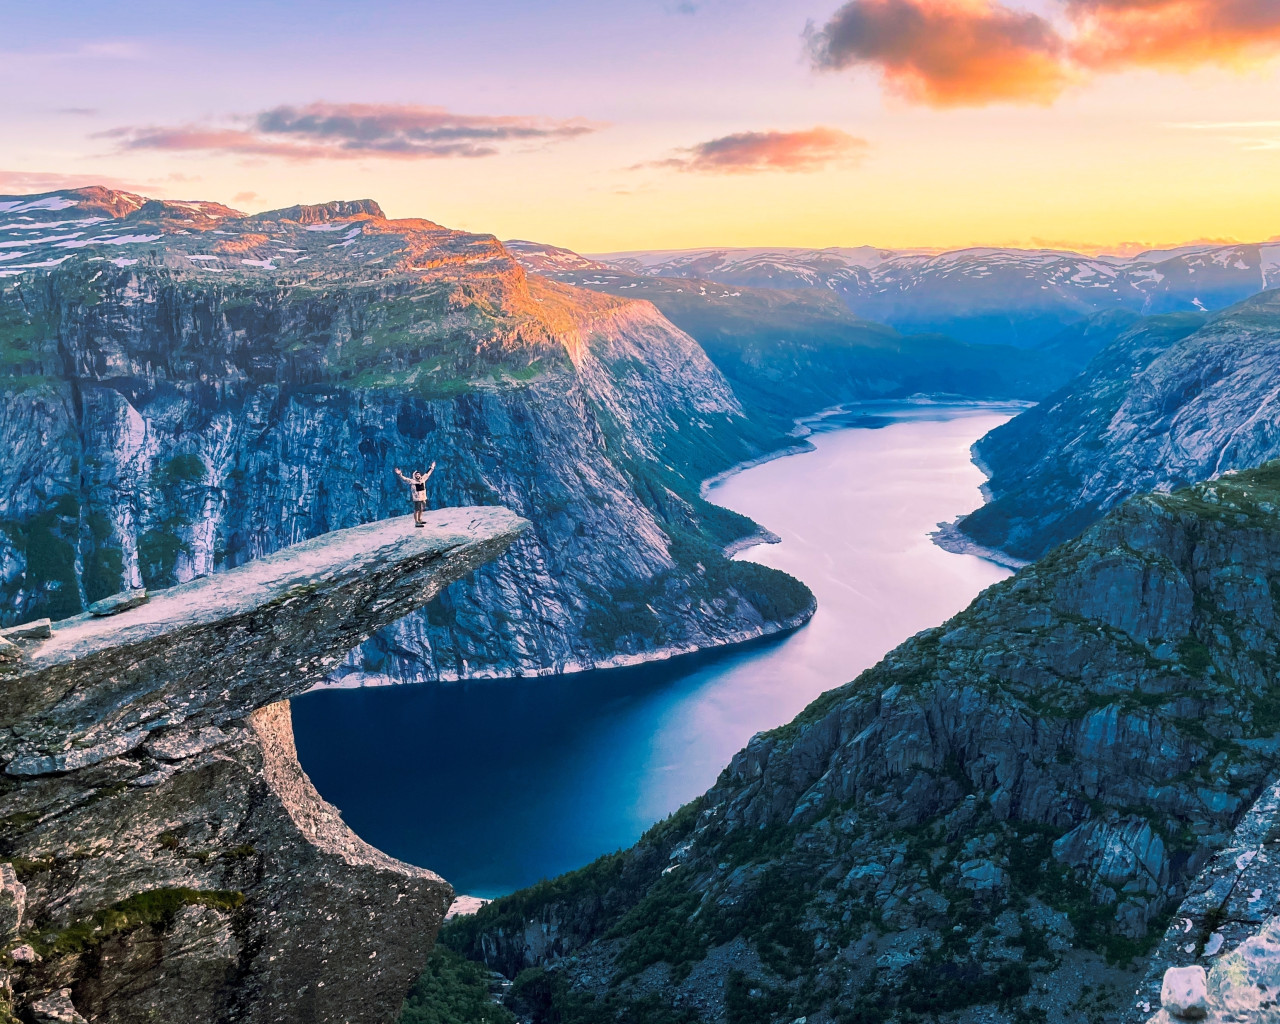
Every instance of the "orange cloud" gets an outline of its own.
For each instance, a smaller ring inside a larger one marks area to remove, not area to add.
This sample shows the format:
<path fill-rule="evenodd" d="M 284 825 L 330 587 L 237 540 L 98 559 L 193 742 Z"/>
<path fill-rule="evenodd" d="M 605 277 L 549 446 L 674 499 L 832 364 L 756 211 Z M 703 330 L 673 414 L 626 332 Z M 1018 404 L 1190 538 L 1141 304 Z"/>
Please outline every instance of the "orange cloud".
<path fill-rule="evenodd" d="M 993 0 L 848 0 L 821 29 L 808 31 L 812 61 L 820 69 L 877 68 L 888 90 L 914 102 L 940 107 L 1008 102 L 1050 102 L 1070 84 L 1100 73 L 1143 67 L 1183 70 L 1210 63 L 1237 65 L 1280 57 L 1280 0 L 1057 0 L 1062 15 L 1055 20 Z"/>
<path fill-rule="evenodd" d="M 1056 97 L 1071 79 L 1064 58 L 1064 42 L 1048 19 L 987 0 L 849 0 L 821 30 L 810 32 L 810 52 L 818 68 L 841 69 L 864 65 L 878 68 L 888 89 L 912 101 L 937 106 L 973 105 L 1001 101 L 1049 101 Z"/>
<path fill-rule="evenodd" d="M 834 128 L 818 126 L 812 129 L 792 132 L 772 131 L 736 133 L 714 139 L 677 151 L 679 155 L 649 165 L 696 172 L 737 174 L 770 171 L 802 172 L 813 171 L 834 162 L 860 159 L 870 147 L 867 141 Z"/>
<path fill-rule="evenodd" d="M 1182 69 L 1210 63 L 1233 65 L 1269 59 L 1280 54 L 1280 3 L 1275 0 L 1067 0 L 1068 13 L 1078 29 L 1071 46 L 1073 58 L 1083 66 L 1107 70 L 1123 69 L 1134 65 Z"/>

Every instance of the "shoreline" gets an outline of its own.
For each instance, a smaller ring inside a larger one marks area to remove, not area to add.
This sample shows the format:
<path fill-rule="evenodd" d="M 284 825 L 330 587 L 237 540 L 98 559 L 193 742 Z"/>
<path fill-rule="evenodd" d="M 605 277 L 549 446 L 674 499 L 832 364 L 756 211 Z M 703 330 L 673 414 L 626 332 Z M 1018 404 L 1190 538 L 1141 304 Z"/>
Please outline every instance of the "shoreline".
<path fill-rule="evenodd" d="M 726 648 L 792 632 L 807 624 L 817 611 L 816 599 L 798 615 L 757 628 L 736 631 L 706 644 L 678 644 L 633 654 L 617 654 L 593 663 L 569 662 L 559 666 L 531 669 L 515 673 L 484 670 L 463 675 L 452 671 L 432 679 L 407 680 L 354 672 L 342 677 L 317 683 L 307 693 L 325 690 L 345 690 L 410 685 L 455 684 L 541 678 L 633 667 L 663 662 L 700 653 L 719 652 Z M 906 399 L 871 400 L 837 405 L 794 420 L 793 436 L 802 438 L 831 429 L 841 429 L 839 425 L 823 426 L 838 417 L 864 411 L 924 411 L 950 409 L 973 411 L 1013 411 L 1030 407 L 1032 403 L 970 400 L 943 396 L 916 396 Z M 998 551 L 983 548 L 969 540 L 952 524 L 939 524 L 939 530 L 927 535 L 939 548 L 954 554 L 970 554 L 1014 571 L 1027 564 Z M 699 489 L 704 500 L 711 501 L 709 493 L 715 486 L 740 473 L 778 459 L 816 451 L 816 445 L 806 440 L 736 464 L 704 480 Z M 783 539 L 763 525 L 757 530 L 723 547 L 724 556 L 732 558 L 757 546 L 781 543 Z"/>
<path fill-rule="evenodd" d="M 710 502 L 709 492 L 718 485 L 742 472 L 782 458 L 814 451 L 816 446 L 807 441 L 800 444 L 780 448 L 734 465 L 725 470 L 703 480 L 699 489 L 700 497 Z M 766 529 L 762 528 L 765 533 L 773 534 Z"/>
<path fill-rule="evenodd" d="M 928 535 L 934 544 L 943 550 L 954 554 L 974 556 L 1014 572 L 1018 571 L 1031 563 L 1026 560 L 1019 559 L 996 549 L 985 547 L 970 539 L 957 527 L 957 521 L 946 523 L 939 523 L 937 530 Z"/>
<path fill-rule="evenodd" d="M 687 644 L 673 645 L 633 654 L 618 654 L 594 663 L 569 662 L 557 667 L 539 668 L 517 673 L 482 672 L 465 675 L 450 673 L 433 679 L 401 680 L 356 673 L 351 673 L 336 681 L 316 683 L 303 695 L 328 690 L 347 690 L 417 685 L 451 685 L 481 682 L 499 682 L 580 674 L 659 663 L 699 654 L 719 652 L 726 648 L 787 634 L 805 626 L 817 612 L 817 603 L 814 599 L 806 609 L 791 618 L 768 623 L 761 627 L 733 632 L 704 645 Z M 356 675 L 362 681 L 344 682 Z"/>

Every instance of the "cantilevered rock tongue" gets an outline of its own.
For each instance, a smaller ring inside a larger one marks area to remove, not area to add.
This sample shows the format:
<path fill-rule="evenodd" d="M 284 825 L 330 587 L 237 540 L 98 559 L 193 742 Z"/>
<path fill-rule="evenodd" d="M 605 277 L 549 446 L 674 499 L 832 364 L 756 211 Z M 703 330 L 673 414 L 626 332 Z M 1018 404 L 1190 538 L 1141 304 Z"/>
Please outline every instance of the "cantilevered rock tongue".
<path fill-rule="evenodd" d="M 84 767 L 141 745 L 151 732 L 181 724 L 189 728 L 241 719 L 253 710 L 304 691 L 345 654 L 378 629 L 425 605 L 443 588 L 503 551 L 528 524 L 503 507 L 444 509 L 427 516 L 427 529 L 415 529 L 409 516 L 328 533 L 227 572 L 158 592 L 147 603 L 105 618 L 84 614 L 55 624 L 48 640 L 23 644 L 21 664 L 6 681 L 0 728 L 22 724 L 18 732 L 0 732 L 0 757 L 9 775 L 29 776 Z"/>
<path fill-rule="evenodd" d="M 528 524 L 503 508 L 464 508 L 431 513 L 423 530 L 406 517 L 327 534 L 234 570 L 152 595 L 149 602 L 108 617 L 78 616 L 16 641 L 23 656 L 0 681 L 0 829 L 0 947 L 23 949 L 0 965 L 12 978 L 13 1002 L 26 1019 L 45 1019 L 53 1006 L 66 1018 L 117 1024 L 145 1021 L 234 1021 L 245 1024 L 386 1024 L 421 970 L 453 893 L 447 882 L 429 870 L 401 863 L 359 840 L 315 790 L 296 759 L 287 697 L 309 687 L 332 662 L 371 632 L 429 601 L 445 586 L 503 552 Z M 0 1019 L 8 1019 L 9 990 L 0 989 Z"/>

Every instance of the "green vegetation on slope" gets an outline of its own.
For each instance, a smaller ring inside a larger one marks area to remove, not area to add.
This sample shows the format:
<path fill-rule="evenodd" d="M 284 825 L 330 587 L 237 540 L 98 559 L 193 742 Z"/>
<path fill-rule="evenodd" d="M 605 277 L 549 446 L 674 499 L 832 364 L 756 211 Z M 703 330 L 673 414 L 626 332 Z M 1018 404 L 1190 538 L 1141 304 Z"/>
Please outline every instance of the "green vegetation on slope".
<path fill-rule="evenodd" d="M 751 950 L 740 983 L 724 996 L 730 1020 L 782 1020 L 822 1012 L 849 1024 L 913 1020 L 995 1003 L 1020 1020 L 1038 1020 L 1035 985 L 1063 965 L 1066 947 L 1095 953 L 1116 977 L 1160 940 L 1194 865 L 1231 831 L 1234 808 L 1246 807 L 1275 769 L 1268 741 L 1279 729 L 1280 589 L 1263 569 L 1280 557 L 1280 461 L 1187 489 L 1132 499 L 1092 531 L 982 595 L 943 626 L 919 634 L 851 683 L 820 696 L 792 722 L 759 738 L 706 795 L 629 850 L 496 902 L 444 935 L 465 956 L 488 955 L 506 971 L 523 965 L 521 937 L 530 921 L 555 922 L 564 955 L 522 975 L 520 1011 L 536 1021 L 591 1019 L 626 1021 L 629 1000 L 650 998 L 655 977 L 675 993 L 712 949 L 736 940 Z M 1158 885 L 1100 875 L 1093 859 L 1123 841 L 1155 858 Z M 914 934 L 912 953 L 893 971 L 858 972 L 888 941 Z M 847 784 L 845 799 L 832 792 L 835 778 Z M 1022 803 L 1000 802 L 1002 786 Z M 588 961 L 593 983 L 580 985 Z"/>
<path fill-rule="evenodd" d="M 31 943 L 41 955 L 47 957 L 83 953 L 100 945 L 113 936 L 146 926 L 162 931 L 169 929 L 181 910 L 193 906 L 209 907 L 224 913 L 232 913 L 243 905 L 245 897 L 242 892 L 221 890 L 199 890 L 180 888 L 160 888 L 137 893 L 100 910 L 89 917 L 59 931 L 37 932 Z"/>
<path fill-rule="evenodd" d="M 400 1012 L 397 1024 L 515 1024 L 516 1019 L 507 1009 L 491 1001 L 489 972 L 480 965 L 465 959 L 445 946 L 437 946 L 423 972 L 406 998 Z"/>

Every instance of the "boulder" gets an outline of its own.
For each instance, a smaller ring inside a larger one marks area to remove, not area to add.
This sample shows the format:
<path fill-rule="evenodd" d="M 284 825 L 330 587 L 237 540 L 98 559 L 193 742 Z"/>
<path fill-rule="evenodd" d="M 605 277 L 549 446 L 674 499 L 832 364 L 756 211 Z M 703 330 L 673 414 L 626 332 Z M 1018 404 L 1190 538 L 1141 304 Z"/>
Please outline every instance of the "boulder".
<path fill-rule="evenodd" d="M 1197 1020 L 1205 1018 L 1208 1013 L 1207 973 L 1202 966 L 1172 967 L 1165 973 L 1161 995 L 1162 1007 L 1174 1018 L 1184 1020 Z"/>
<path fill-rule="evenodd" d="M 962 864 L 960 870 L 960 881 L 962 885 L 975 891 L 989 891 L 1001 888 L 1005 882 L 1005 875 L 1003 870 L 993 862 L 987 859 L 975 859 Z"/>
<path fill-rule="evenodd" d="M 88 612 L 95 617 L 111 616 L 138 606 L 147 602 L 149 598 L 145 587 L 118 593 L 88 605 Z"/>
<path fill-rule="evenodd" d="M 47 618 L 42 618 L 33 621 L 5 628 L 0 629 L 0 637 L 7 640 L 30 639 L 47 639 L 52 635 L 51 620 Z"/>
<path fill-rule="evenodd" d="M 30 1015 L 35 1024 L 87 1024 L 86 1020 L 76 1009 L 71 1000 L 71 989 L 64 988 L 32 1001 L 29 1005 Z"/>

